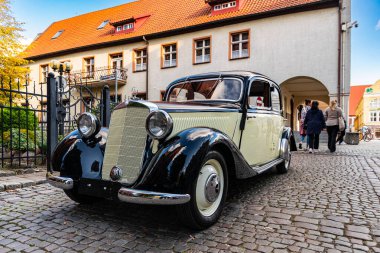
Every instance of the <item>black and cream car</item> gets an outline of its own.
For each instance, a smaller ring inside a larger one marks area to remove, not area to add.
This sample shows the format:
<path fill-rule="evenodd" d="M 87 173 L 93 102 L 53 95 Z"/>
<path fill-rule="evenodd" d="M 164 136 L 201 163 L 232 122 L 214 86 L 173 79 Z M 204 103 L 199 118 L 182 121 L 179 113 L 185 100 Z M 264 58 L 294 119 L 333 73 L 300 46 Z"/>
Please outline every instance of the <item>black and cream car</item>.
<path fill-rule="evenodd" d="M 101 128 L 98 118 L 89 113 L 83 113 L 78 120 L 78 129 L 69 134 L 57 146 L 52 159 L 53 170 L 59 172 L 61 176 L 55 176 L 51 171 L 47 175 L 49 183 L 64 190 L 71 199 L 80 203 L 90 203 L 103 198 L 116 200 L 129 203 L 163 205 L 176 205 L 181 220 L 190 227 L 197 229 L 203 229 L 215 223 L 221 214 L 228 190 L 229 180 L 250 178 L 276 166 L 278 173 L 286 173 L 290 167 L 291 151 L 296 149 L 292 130 L 284 125 L 285 120 L 282 113 L 281 92 L 278 85 L 265 76 L 250 72 L 216 72 L 185 77 L 175 81 L 168 86 L 163 102 L 151 102 L 140 100 L 129 100 L 118 105 L 113 112 L 109 128 Z"/>

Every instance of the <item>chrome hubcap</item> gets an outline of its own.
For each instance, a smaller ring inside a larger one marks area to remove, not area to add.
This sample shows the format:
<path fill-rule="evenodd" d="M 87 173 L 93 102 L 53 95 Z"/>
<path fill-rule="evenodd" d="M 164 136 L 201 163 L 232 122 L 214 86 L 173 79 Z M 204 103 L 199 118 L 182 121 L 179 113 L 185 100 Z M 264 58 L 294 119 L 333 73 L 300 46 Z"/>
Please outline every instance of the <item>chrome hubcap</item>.
<path fill-rule="evenodd" d="M 205 185 L 205 194 L 207 201 L 212 202 L 214 202 L 217 198 L 219 195 L 219 186 L 220 188 L 218 176 L 215 174 L 211 174 L 208 178 Z"/>
<path fill-rule="evenodd" d="M 200 213 L 204 216 L 210 216 L 214 214 L 217 210 L 221 203 L 224 189 L 224 178 L 223 171 L 222 167 L 218 161 L 214 159 L 210 159 L 204 164 L 199 173 L 196 186 L 196 195 L 195 197 L 197 206 Z"/>

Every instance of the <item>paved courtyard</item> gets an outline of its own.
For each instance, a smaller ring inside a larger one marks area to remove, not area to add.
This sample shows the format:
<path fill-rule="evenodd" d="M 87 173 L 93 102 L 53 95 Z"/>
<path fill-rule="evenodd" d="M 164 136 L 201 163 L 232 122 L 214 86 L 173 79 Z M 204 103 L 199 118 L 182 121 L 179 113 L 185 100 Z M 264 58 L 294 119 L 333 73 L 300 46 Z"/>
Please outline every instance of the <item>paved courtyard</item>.
<path fill-rule="evenodd" d="M 106 202 L 91 206 L 78 205 L 68 199 L 61 191 L 46 184 L 0 193 L 0 252 L 16 251 L 31 252 L 141 252 L 146 251 L 159 252 L 163 251 L 214 252 L 380 252 L 380 140 L 353 146 L 343 145 L 338 147 L 338 152 L 332 156 L 324 150 L 314 155 L 298 152 L 293 157 L 291 170 L 285 175 L 279 175 L 272 171 L 253 179 L 241 181 L 234 184 L 225 209 L 219 222 L 208 230 L 197 232 L 186 229 L 179 223 L 174 208 L 166 207 L 129 205 Z"/>

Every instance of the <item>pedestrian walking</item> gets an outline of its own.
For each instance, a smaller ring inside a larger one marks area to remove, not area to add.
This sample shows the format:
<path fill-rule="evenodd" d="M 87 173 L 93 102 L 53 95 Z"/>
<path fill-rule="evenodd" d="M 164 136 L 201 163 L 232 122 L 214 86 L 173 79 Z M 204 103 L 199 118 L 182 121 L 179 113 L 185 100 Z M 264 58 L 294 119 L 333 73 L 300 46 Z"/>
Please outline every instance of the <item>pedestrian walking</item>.
<path fill-rule="evenodd" d="M 339 131 L 338 136 L 336 143 L 340 143 L 338 144 L 341 145 L 344 139 L 345 133 L 346 135 L 347 123 L 344 117 L 343 116 L 344 125 L 344 129 Z"/>
<path fill-rule="evenodd" d="M 306 131 L 304 127 L 304 121 L 307 113 L 310 109 L 311 108 L 310 103 L 311 105 L 311 100 L 307 99 L 305 101 L 305 107 L 304 105 L 301 111 L 300 122 L 300 132 L 301 140 L 299 143 L 299 149 L 302 149 L 302 145 L 305 141 L 306 138 L 305 150 L 306 149 L 307 151 L 308 145 L 308 139 Z"/>
<path fill-rule="evenodd" d="M 313 153 L 318 151 L 319 147 L 319 136 L 322 130 L 326 127 L 323 112 L 318 108 L 319 104 L 317 101 L 313 101 L 310 109 L 307 113 L 304 122 L 304 129 L 306 129 L 309 141 L 309 153 Z"/>
<path fill-rule="evenodd" d="M 330 151 L 332 153 L 336 151 L 336 143 L 337 135 L 339 131 L 339 120 L 343 117 L 342 112 L 342 111 L 337 105 L 337 101 L 333 99 L 330 103 L 330 106 L 326 109 L 325 114 L 325 119 L 327 128 L 328 138 L 328 148 Z"/>

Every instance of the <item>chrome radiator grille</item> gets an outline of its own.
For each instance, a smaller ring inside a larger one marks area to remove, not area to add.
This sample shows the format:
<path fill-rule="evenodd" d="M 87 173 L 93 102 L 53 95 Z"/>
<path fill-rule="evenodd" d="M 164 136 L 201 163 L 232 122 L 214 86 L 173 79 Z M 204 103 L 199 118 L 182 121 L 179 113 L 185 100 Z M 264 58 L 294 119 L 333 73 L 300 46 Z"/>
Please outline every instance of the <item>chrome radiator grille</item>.
<path fill-rule="evenodd" d="M 112 114 L 106 148 L 102 172 L 102 178 L 105 180 L 110 180 L 110 171 L 115 166 L 122 168 L 122 178 L 119 182 L 131 184 L 135 182 L 140 173 L 143 154 L 145 147 L 147 135 L 145 127 L 145 122 L 150 110 L 146 107 L 127 106 L 129 107 L 117 110 L 115 110 Z"/>

